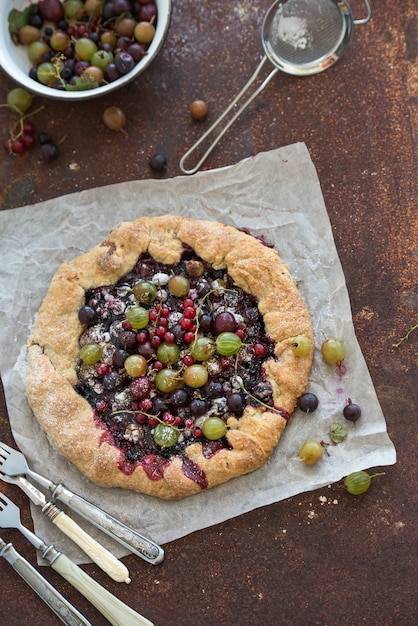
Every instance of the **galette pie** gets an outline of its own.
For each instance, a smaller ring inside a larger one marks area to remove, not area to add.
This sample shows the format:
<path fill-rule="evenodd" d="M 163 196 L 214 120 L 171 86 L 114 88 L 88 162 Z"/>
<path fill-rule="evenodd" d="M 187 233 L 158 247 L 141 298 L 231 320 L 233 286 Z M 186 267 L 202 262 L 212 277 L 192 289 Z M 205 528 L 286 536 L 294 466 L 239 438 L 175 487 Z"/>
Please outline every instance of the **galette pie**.
<path fill-rule="evenodd" d="M 195 494 L 260 468 L 271 456 L 300 396 L 306 391 L 313 357 L 314 342 L 310 315 L 290 272 L 271 245 L 247 232 L 215 222 L 167 215 L 118 224 L 104 242 L 58 268 L 40 309 L 28 346 L 26 392 L 32 411 L 54 446 L 85 475 L 100 486 L 124 488 L 165 499 L 176 499 Z"/>

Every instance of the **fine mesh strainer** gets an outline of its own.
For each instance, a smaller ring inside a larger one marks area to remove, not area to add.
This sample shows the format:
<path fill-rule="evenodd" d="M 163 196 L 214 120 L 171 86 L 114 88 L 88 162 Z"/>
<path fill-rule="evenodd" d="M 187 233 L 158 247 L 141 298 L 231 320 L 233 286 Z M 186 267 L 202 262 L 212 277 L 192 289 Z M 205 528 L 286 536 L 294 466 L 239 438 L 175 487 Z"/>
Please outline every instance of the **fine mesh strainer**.
<path fill-rule="evenodd" d="M 279 70 L 294 76 L 309 76 L 323 71 L 333 65 L 344 53 L 351 38 L 354 24 L 366 24 L 371 16 L 371 9 L 368 0 L 363 0 L 367 11 L 366 17 L 355 20 L 346 0 L 276 0 L 269 9 L 264 19 L 262 29 L 262 40 L 264 55 L 259 65 L 244 87 L 223 113 L 191 148 L 185 154 L 180 161 L 180 169 L 185 174 L 193 174 L 198 170 L 222 137 L 243 111 L 259 94 Z M 212 142 L 195 167 L 186 170 L 185 162 L 197 148 L 218 126 L 241 99 L 255 81 L 267 59 L 275 66 L 271 72 L 237 111 Z"/>

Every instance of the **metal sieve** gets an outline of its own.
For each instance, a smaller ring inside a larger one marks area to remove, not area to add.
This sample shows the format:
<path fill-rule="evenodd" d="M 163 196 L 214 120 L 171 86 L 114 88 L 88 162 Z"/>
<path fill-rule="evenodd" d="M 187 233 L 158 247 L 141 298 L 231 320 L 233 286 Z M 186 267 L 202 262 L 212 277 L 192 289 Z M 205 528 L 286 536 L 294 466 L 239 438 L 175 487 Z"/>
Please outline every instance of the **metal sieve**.
<path fill-rule="evenodd" d="M 180 169 L 185 174 L 192 174 L 197 171 L 229 128 L 248 106 L 260 93 L 279 70 L 294 76 L 307 76 L 322 72 L 333 65 L 344 53 L 351 39 L 354 25 L 367 23 L 371 16 L 371 9 L 368 0 L 363 0 L 367 11 L 366 17 L 355 20 L 346 0 L 275 0 L 265 16 L 262 27 L 262 40 L 264 55 L 256 70 L 236 97 L 222 114 L 192 147 L 184 155 L 180 161 Z M 268 59 L 275 67 L 234 114 L 210 145 L 195 167 L 186 170 L 184 163 L 197 148 L 218 126 L 239 102 L 256 80 L 260 72 Z"/>

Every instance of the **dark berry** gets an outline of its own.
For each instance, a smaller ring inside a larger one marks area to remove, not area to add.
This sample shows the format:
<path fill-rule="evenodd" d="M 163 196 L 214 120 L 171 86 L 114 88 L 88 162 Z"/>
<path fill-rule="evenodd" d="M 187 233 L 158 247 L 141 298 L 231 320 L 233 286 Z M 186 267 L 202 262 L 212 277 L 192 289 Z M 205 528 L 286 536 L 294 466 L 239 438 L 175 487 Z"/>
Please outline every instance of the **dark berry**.
<path fill-rule="evenodd" d="M 315 411 L 317 409 L 319 402 L 318 397 L 314 394 L 309 392 L 300 396 L 298 400 L 298 406 L 303 412 L 308 413 Z"/>
<path fill-rule="evenodd" d="M 57 146 L 55 144 L 51 143 L 46 143 L 41 145 L 41 152 L 43 160 L 48 162 L 53 160 L 57 158 L 59 154 L 59 150 Z"/>
<path fill-rule="evenodd" d="M 38 142 L 42 145 L 47 144 L 45 143 L 50 143 L 52 140 L 51 135 L 50 137 L 49 133 L 43 132 L 39 134 L 38 138 Z"/>
<path fill-rule="evenodd" d="M 42 28 L 44 21 L 42 17 L 39 14 L 29 15 L 29 23 L 30 25 L 40 29 L 41 28 Z"/>
<path fill-rule="evenodd" d="M 154 156 L 150 158 L 149 163 L 150 167 L 154 170 L 160 172 L 164 170 L 166 168 L 167 164 L 166 158 L 163 155 L 159 154 L 155 154 Z"/>
<path fill-rule="evenodd" d="M 344 418 L 350 421 L 355 422 L 361 417 L 361 410 L 360 406 L 354 403 L 353 404 L 349 398 L 348 403 L 344 408 L 343 411 Z"/>
<path fill-rule="evenodd" d="M 81 307 L 78 313 L 78 317 L 80 322 L 88 326 L 93 325 L 97 320 L 97 315 L 96 311 L 92 308 L 86 305 L 86 306 Z"/>
<path fill-rule="evenodd" d="M 131 71 L 135 64 L 133 57 L 129 53 L 125 52 L 120 52 L 115 58 L 115 65 L 118 71 L 122 74 L 126 74 Z"/>
<path fill-rule="evenodd" d="M 115 390 L 121 386 L 123 382 L 123 378 L 118 372 L 112 371 L 105 375 L 102 380 L 104 389 L 107 391 Z"/>
<path fill-rule="evenodd" d="M 190 412 L 194 417 L 199 417 L 203 415 L 207 412 L 208 408 L 208 404 L 205 400 L 196 398 L 196 399 L 192 400 L 189 406 Z"/>
<path fill-rule="evenodd" d="M 231 393 L 227 398 L 227 406 L 230 411 L 234 413 L 239 413 L 244 409 L 245 403 L 243 396 L 239 393 Z"/>

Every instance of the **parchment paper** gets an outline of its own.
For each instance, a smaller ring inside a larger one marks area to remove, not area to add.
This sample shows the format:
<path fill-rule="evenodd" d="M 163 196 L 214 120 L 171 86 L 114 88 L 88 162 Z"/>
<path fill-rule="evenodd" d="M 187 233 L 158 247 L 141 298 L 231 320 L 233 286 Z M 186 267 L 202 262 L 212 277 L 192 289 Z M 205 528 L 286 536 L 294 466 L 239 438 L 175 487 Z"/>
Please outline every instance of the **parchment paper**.
<path fill-rule="evenodd" d="M 37 204 L 0 213 L 1 275 L 0 306 L 0 365 L 14 438 L 34 470 L 64 484 L 154 540 L 162 544 L 251 510 L 337 481 L 352 471 L 396 463 L 395 449 L 386 432 L 386 424 L 366 365 L 354 333 L 349 299 L 316 172 L 305 144 L 298 143 L 247 159 L 231 167 L 168 180 L 148 180 L 124 183 L 76 193 Z M 142 216 L 169 213 L 216 220 L 238 227 L 247 227 L 255 235 L 263 234 L 274 243 L 284 261 L 288 263 L 311 312 L 317 346 L 309 389 L 318 395 L 321 407 L 311 415 L 295 412 L 274 454 L 262 469 L 181 501 L 169 502 L 118 489 L 107 490 L 91 483 L 55 451 L 33 417 L 26 402 L 23 382 L 26 342 L 51 278 L 59 264 L 73 258 L 103 240 L 116 223 Z M 327 440 L 332 421 L 344 422 L 349 432 L 344 443 L 328 448 L 329 453 L 316 466 L 305 466 L 298 458 L 299 447 L 308 438 Z M 86 562 L 86 556 L 36 509 L 32 508 L 36 532 L 78 562 Z M 324 364 L 319 352 L 324 332 L 326 336 L 343 337 L 347 345 L 346 372 L 342 375 L 335 367 Z M 78 519 L 81 526 L 118 556 L 127 554 L 124 549 L 95 528 Z M 363 415 L 356 424 L 347 423 L 341 415 L 348 396 L 363 407 Z"/>

